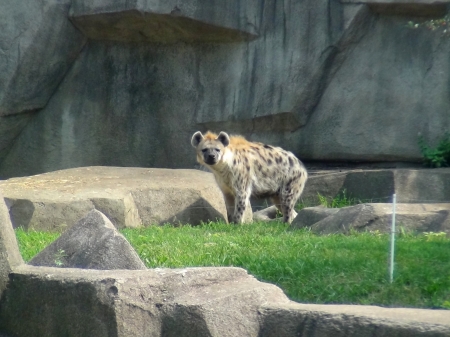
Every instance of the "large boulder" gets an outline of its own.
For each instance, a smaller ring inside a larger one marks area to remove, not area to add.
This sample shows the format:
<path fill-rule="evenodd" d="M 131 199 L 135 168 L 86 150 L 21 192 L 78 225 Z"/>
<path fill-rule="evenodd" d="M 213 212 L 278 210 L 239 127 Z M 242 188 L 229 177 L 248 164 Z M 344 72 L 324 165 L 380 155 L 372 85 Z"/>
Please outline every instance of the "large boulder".
<path fill-rule="evenodd" d="M 142 271 L 99 271 L 65 268 L 60 269 L 26 266 L 10 275 L 13 281 L 0 304 L 0 330 L 15 336 L 60 336 L 65 333 L 75 336 L 122 336 L 126 337 L 151 336 L 221 336 L 258 336 L 259 326 L 259 317 L 258 308 L 262 305 L 268 303 L 278 304 L 289 303 L 288 299 L 279 288 L 273 285 L 259 282 L 244 270 L 239 268 L 207 268 L 161 269 Z M 41 304 L 45 302 L 45 311 Z"/>
<path fill-rule="evenodd" d="M 189 223 L 195 225 L 203 221 L 227 220 L 226 209 L 222 194 L 215 182 L 212 174 L 196 170 L 181 170 L 111 167 L 84 167 L 73 169 L 63 170 L 30 177 L 15 178 L 0 182 L 0 188 L 8 206 L 14 227 L 29 229 L 52 231 L 62 231 L 70 227 L 91 210 L 96 209 L 106 215 L 117 228 L 133 227 L 167 223 L 178 224 Z"/>
<path fill-rule="evenodd" d="M 291 228 L 295 229 L 309 227 L 313 232 L 321 234 L 348 233 L 353 230 L 360 231 L 378 231 L 387 233 L 391 230 L 393 208 L 392 204 L 380 203 L 370 203 L 346 207 L 338 209 L 329 209 L 321 207 L 306 208 L 300 211 L 298 215 L 291 224 Z M 440 204 L 396 204 L 396 227 L 401 227 L 408 232 L 445 232 L 450 236 L 450 203 L 444 203 Z"/>
<path fill-rule="evenodd" d="M 83 218 L 79 220 L 76 224 L 66 231 L 57 239 L 34 257 L 29 263 L 29 265 L 39 266 L 109 270 L 114 269 L 147 269 L 135 251 L 122 234 L 117 231 L 113 224 L 109 221 L 107 217 L 97 210 L 92 210 Z"/>

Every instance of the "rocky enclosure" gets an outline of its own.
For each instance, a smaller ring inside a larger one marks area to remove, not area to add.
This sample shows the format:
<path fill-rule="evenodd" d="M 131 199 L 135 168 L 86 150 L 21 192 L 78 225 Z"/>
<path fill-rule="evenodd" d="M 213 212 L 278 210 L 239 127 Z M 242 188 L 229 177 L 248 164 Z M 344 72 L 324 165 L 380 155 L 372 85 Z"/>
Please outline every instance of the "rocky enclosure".
<path fill-rule="evenodd" d="M 86 336 L 109 337 L 175 336 L 222 337 L 230 336 L 267 337 L 321 336 L 352 337 L 367 335 L 376 337 L 391 336 L 444 337 L 450 334 L 450 311 L 436 310 L 383 308 L 372 306 L 324 305 L 301 304 L 290 301 L 277 286 L 258 281 L 241 268 L 200 268 L 133 270 L 96 270 L 65 268 L 37 267 L 23 264 L 5 204 L 0 201 L 0 336 L 35 337 Z M 88 223 L 112 229 L 110 224 L 105 227 L 105 219 L 98 211 L 93 211 L 77 225 L 83 227 Z M 74 235 L 76 230 L 76 226 L 69 237 L 78 239 L 87 247 L 91 237 Z M 122 245 L 117 241 L 111 245 L 117 247 Z M 115 257 L 109 255 L 106 260 L 112 261 Z M 89 260 L 96 257 L 84 255 Z"/>
<path fill-rule="evenodd" d="M 192 0 L 108 1 L 66 0 L 22 1 L 6 0 L 0 5 L 0 177 L 22 176 L 73 167 L 92 165 L 191 168 L 196 162 L 188 141 L 193 131 L 210 129 L 241 133 L 251 139 L 283 146 L 305 160 L 414 161 L 421 159 L 416 137 L 420 131 L 430 143 L 450 128 L 450 97 L 448 93 L 450 39 L 441 32 L 409 27 L 408 22 L 446 15 L 446 2 L 373 0 L 267 0 L 231 1 Z"/>

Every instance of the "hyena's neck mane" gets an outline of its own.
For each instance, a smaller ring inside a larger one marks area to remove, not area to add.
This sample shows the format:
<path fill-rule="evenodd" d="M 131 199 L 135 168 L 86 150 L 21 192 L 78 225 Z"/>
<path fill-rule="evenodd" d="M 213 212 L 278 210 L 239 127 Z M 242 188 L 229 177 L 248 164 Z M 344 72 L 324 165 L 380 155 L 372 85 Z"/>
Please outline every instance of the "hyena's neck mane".
<path fill-rule="evenodd" d="M 229 146 L 228 146 L 230 150 L 237 150 L 243 148 L 247 148 L 250 146 L 250 142 L 246 140 L 243 136 L 236 135 L 232 135 L 231 137 L 230 135 L 230 142 Z"/>

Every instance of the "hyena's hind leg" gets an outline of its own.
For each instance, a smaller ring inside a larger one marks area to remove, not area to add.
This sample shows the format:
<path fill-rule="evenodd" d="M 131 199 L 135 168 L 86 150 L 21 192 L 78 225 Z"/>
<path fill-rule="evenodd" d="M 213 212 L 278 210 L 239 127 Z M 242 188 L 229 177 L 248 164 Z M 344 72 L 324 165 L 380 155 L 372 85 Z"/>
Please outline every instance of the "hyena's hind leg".
<path fill-rule="evenodd" d="M 273 204 L 277 209 L 277 210 L 283 214 L 284 214 L 282 208 L 282 203 L 279 195 L 278 194 L 276 195 L 270 197 L 272 198 L 270 198 Z"/>
<path fill-rule="evenodd" d="M 280 196 L 276 195 L 276 196 L 271 197 L 271 199 L 274 205 L 277 209 L 283 216 L 283 222 L 287 222 L 290 223 L 297 216 L 297 212 L 294 209 L 295 205 L 295 201 L 292 207 L 286 202 L 284 202 Z"/>
<path fill-rule="evenodd" d="M 292 223 L 293 219 L 298 215 L 295 209 L 296 204 L 302 193 L 305 185 L 304 181 L 297 179 L 293 179 L 282 188 L 281 191 L 280 199 L 283 216 L 283 221 L 287 223 Z"/>

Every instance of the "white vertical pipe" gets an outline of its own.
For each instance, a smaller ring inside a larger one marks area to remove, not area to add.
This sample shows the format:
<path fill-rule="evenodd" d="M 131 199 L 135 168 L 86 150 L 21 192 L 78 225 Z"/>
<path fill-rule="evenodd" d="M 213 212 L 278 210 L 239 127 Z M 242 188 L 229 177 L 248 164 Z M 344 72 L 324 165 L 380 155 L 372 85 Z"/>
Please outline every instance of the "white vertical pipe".
<path fill-rule="evenodd" d="M 396 207 L 396 194 L 393 194 L 392 201 L 393 212 L 392 213 L 391 236 L 390 239 L 390 258 L 389 271 L 389 275 L 390 283 L 394 282 L 393 281 L 394 265 L 394 261 L 395 241 L 395 227 Z"/>

